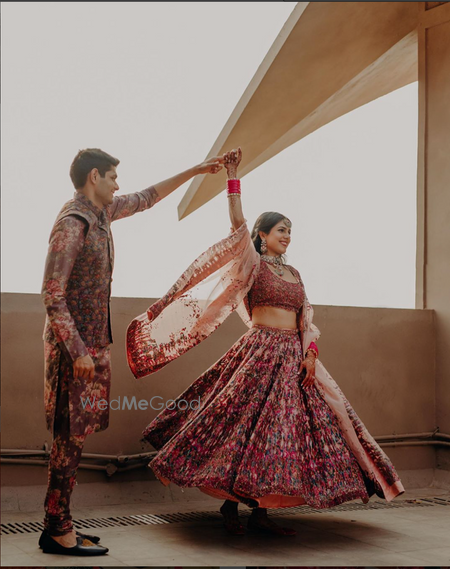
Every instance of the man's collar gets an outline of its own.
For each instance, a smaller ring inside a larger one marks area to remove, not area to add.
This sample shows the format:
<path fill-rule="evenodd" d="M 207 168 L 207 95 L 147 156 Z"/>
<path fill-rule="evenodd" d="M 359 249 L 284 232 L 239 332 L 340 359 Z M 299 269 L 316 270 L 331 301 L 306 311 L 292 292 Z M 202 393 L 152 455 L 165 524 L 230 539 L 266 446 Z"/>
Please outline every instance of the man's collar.
<path fill-rule="evenodd" d="M 104 210 L 100 209 L 87 197 L 83 194 L 77 191 L 75 193 L 75 200 L 80 201 L 89 208 L 92 212 L 96 214 L 96 215 L 99 219 L 104 217 Z"/>

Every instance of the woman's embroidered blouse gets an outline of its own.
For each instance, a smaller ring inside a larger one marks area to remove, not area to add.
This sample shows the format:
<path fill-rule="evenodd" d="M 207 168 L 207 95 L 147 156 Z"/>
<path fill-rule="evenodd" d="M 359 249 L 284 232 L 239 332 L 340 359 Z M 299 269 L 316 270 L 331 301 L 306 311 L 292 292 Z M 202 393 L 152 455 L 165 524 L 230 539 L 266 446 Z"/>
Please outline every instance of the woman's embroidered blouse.
<path fill-rule="evenodd" d="M 256 306 L 271 306 L 299 313 L 303 305 L 305 298 L 305 292 L 302 280 L 298 272 L 294 267 L 288 267 L 297 279 L 297 283 L 289 282 L 277 275 L 268 267 L 266 262 L 262 261 L 260 270 L 254 283 L 247 296 L 248 308 L 250 315 Z"/>

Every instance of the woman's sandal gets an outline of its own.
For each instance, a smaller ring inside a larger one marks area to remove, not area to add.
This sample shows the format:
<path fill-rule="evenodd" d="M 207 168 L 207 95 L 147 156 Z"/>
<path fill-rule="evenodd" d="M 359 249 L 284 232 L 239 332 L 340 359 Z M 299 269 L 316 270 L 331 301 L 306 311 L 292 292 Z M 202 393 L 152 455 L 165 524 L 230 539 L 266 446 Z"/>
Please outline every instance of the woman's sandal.
<path fill-rule="evenodd" d="M 236 516 L 230 516 L 231 512 L 229 508 L 223 506 L 220 508 L 220 512 L 224 518 L 224 526 L 227 531 L 230 535 L 245 535 L 246 532 L 245 529 L 239 521 L 236 510 Z"/>
<path fill-rule="evenodd" d="M 247 526 L 249 530 L 257 531 L 267 533 L 274 535 L 294 536 L 298 533 L 292 528 L 288 528 L 279 526 L 274 522 L 268 518 L 265 518 L 263 524 L 260 523 L 250 516 Z"/>

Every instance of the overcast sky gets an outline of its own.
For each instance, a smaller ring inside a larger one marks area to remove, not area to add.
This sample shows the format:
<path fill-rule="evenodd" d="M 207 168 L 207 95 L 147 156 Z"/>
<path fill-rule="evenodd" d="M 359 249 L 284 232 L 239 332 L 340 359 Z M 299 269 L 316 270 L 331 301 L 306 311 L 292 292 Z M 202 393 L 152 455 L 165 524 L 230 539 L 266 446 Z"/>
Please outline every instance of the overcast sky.
<path fill-rule="evenodd" d="M 122 160 L 118 168 L 120 193 L 137 191 L 188 168 L 204 158 L 295 5 L 283 2 L 241 3 L 121 3 L 2 3 L 2 291 L 36 293 L 40 291 L 49 233 L 59 209 L 74 194 L 68 174 L 71 161 L 80 148 L 99 147 Z M 293 240 L 288 252 L 289 262 L 301 271 L 311 304 L 414 308 L 416 229 L 417 84 L 412 84 L 350 113 L 295 144 L 243 179 L 243 206 L 250 228 L 261 211 L 275 210 L 286 214 L 293 222 Z M 179 223 L 176 208 L 189 184 L 184 185 L 151 210 L 113 224 L 116 251 L 113 296 L 160 297 L 199 253 L 228 234 L 227 196 L 223 193 Z"/>

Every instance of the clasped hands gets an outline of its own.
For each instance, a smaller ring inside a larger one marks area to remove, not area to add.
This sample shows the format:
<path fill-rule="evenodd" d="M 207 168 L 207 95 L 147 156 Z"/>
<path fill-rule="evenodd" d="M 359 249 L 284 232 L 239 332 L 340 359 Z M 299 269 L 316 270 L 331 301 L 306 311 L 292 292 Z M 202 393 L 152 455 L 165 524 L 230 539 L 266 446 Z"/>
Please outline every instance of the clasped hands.
<path fill-rule="evenodd" d="M 228 173 L 228 177 L 234 177 L 236 174 L 238 166 L 242 158 L 242 151 L 240 147 L 239 147 L 221 155 L 212 157 L 206 160 L 197 167 L 198 174 L 203 174 L 210 173 L 214 174 L 220 171 L 224 165 Z"/>

